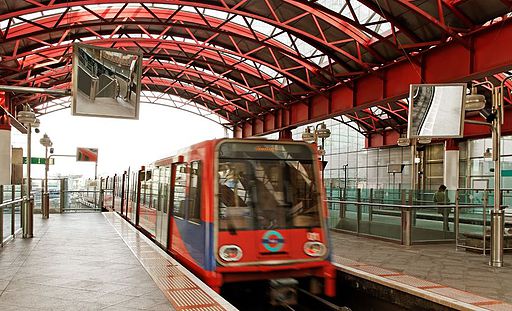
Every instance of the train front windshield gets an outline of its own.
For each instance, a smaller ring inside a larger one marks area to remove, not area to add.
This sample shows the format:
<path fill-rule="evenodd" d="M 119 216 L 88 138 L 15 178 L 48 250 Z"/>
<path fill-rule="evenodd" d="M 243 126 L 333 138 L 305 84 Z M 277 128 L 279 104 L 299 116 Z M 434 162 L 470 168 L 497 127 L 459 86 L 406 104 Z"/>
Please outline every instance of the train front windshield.
<path fill-rule="evenodd" d="M 320 227 L 320 195 L 314 166 L 318 164 L 314 161 L 314 155 L 308 146 L 301 144 L 265 144 L 231 142 L 222 144 L 219 150 L 218 178 L 219 230 L 258 230 Z"/>

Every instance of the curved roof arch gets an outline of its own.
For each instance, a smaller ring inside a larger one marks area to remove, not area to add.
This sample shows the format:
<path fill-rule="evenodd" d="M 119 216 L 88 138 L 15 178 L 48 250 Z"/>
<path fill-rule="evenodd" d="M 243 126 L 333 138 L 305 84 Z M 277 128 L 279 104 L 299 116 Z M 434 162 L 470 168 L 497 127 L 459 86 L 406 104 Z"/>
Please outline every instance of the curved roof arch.
<path fill-rule="evenodd" d="M 225 121 L 224 117 L 200 105 L 192 105 L 184 100 L 185 99 L 169 94 L 156 92 L 144 91 L 141 95 L 141 103 L 160 106 L 175 109 L 196 115 L 218 124 L 228 129 L 232 129 Z M 45 102 L 45 107 L 36 114 L 39 116 L 57 112 L 66 109 L 70 109 L 71 105 L 71 98 L 68 96 L 58 98 L 49 100 Z"/>
<path fill-rule="evenodd" d="M 191 107 L 200 106 L 213 111 L 232 125 L 255 119 L 276 109 L 287 109 L 287 105 L 304 101 L 315 96 L 328 96 L 329 89 L 341 85 L 350 86 L 353 79 L 370 74 L 381 68 L 442 43 L 457 40 L 468 46 L 464 36 L 497 20 L 509 17 L 511 3 L 507 0 L 488 0 L 484 6 L 477 0 L 410 1 L 406 0 L 266 0 L 262 1 L 232 0 L 193 1 L 189 0 L 155 0 L 145 4 L 135 0 L 0 0 L 0 83 L 55 88 L 69 88 L 72 43 L 81 42 L 129 50 L 139 50 L 144 54 L 143 87 L 145 91 L 170 92 L 183 98 Z M 404 111 L 400 102 L 349 112 L 346 117 L 356 121 L 366 133 L 384 127 L 402 126 Z M 28 103 L 42 109 L 52 96 L 19 95 L 11 96 L 14 104 Z"/>

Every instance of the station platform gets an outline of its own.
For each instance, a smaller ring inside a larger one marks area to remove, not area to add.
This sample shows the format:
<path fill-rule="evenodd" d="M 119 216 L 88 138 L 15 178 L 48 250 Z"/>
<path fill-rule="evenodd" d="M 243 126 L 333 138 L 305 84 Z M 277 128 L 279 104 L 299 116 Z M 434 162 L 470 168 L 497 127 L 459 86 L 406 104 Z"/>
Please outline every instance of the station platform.
<path fill-rule="evenodd" d="M 34 239 L 18 239 L 5 245 L 0 251 L 0 309 L 4 311 L 13 310 L 236 310 L 232 306 L 127 223 L 114 213 L 81 213 L 53 215 L 46 221 L 36 216 L 34 220 Z"/>
<path fill-rule="evenodd" d="M 390 242 L 336 232 L 331 232 L 331 238 L 333 245 L 333 260 L 338 270 L 348 274 L 428 300 L 444 306 L 458 310 L 512 310 L 512 254 L 505 254 L 504 258 L 505 266 L 501 268 L 493 268 L 488 265 L 489 257 L 463 250 L 455 251 L 455 244 L 434 244 L 416 245 L 408 247 Z"/>

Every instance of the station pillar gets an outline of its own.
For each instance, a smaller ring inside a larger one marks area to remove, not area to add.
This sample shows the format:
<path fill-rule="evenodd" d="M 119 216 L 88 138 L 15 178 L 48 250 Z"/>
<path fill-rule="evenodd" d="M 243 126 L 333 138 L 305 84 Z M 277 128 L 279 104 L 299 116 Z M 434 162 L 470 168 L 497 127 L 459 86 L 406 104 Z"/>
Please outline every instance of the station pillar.
<path fill-rule="evenodd" d="M 454 202 L 455 198 L 454 196 L 455 192 L 459 187 L 459 146 L 457 141 L 453 139 L 449 139 L 445 141 L 444 156 L 444 184 L 447 188 L 449 197 L 451 202 Z"/>
<path fill-rule="evenodd" d="M 9 117 L 7 114 L 3 113 L 3 110 L 0 110 L 0 185 L 6 185 L 11 184 L 11 127 Z M 6 100 L 5 93 L 0 92 L 0 105 L 6 109 L 8 109 L 8 105 L 6 104 Z"/>

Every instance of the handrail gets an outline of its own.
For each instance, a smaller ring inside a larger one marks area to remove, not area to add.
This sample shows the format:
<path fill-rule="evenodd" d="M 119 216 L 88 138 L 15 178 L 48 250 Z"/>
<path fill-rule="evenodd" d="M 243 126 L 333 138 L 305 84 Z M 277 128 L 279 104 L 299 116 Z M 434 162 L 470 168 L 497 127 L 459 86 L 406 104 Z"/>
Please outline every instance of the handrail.
<path fill-rule="evenodd" d="M 33 201 L 35 192 L 32 192 L 30 196 L 25 196 L 15 199 L 0 203 L 0 246 L 3 247 L 5 243 L 11 239 L 14 239 L 17 234 L 22 231 L 22 226 L 20 223 L 20 228 L 16 229 L 15 222 L 15 213 L 16 207 L 14 206 L 22 202 L 22 204 L 28 201 Z M 9 229 L 10 234 L 4 239 L 4 209 L 9 207 L 11 211 L 9 212 L 11 216 L 10 223 L 10 231 Z"/>
<path fill-rule="evenodd" d="M 463 190 L 465 191 L 470 190 L 485 191 L 494 192 L 494 189 L 486 188 L 459 188 L 456 190 Z M 512 191 L 512 188 L 501 188 L 500 191 Z"/>
<path fill-rule="evenodd" d="M 379 203 L 359 201 L 350 201 L 330 200 L 325 200 L 325 202 L 330 203 L 354 204 L 358 205 L 375 206 L 391 207 L 402 208 L 453 208 L 457 205 L 454 204 L 438 205 L 411 205 L 399 204 L 383 203 Z M 465 207 L 470 208 L 479 207 L 483 207 L 483 204 L 466 204 L 462 205 L 459 205 L 459 207 Z M 506 205 L 502 205 L 504 208 L 509 207 Z"/>
<path fill-rule="evenodd" d="M 23 202 L 23 201 L 27 199 L 25 197 L 21 198 L 0 203 L 0 208 L 9 207 L 7 206 L 11 205 Z"/>

